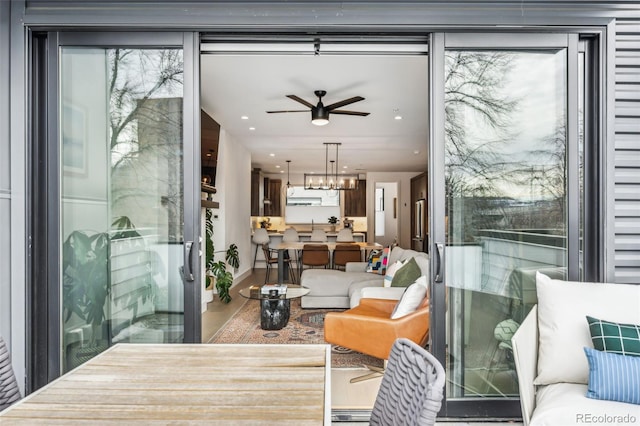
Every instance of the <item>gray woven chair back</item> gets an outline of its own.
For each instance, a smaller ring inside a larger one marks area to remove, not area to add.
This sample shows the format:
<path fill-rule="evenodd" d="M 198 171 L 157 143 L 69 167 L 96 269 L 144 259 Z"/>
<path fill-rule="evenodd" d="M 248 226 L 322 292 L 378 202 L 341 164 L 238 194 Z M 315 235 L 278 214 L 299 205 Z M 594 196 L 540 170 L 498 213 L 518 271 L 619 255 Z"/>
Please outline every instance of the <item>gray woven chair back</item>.
<path fill-rule="evenodd" d="M 437 359 L 422 347 L 405 338 L 399 338 L 394 342 L 372 412 L 370 424 L 386 426 L 405 426 L 414 425 L 427 426 L 435 424 L 437 414 L 440 409 L 445 381 L 445 374 L 444 369 Z"/>
<path fill-rule="evenodd" d="M 4 341 L 0 336 L 0 411 L 8 407 L 17 401 L 21 399 L 21 395 L 18 386 L 16 378 L 13 371 L 10 358 L 9 353 Z"/>

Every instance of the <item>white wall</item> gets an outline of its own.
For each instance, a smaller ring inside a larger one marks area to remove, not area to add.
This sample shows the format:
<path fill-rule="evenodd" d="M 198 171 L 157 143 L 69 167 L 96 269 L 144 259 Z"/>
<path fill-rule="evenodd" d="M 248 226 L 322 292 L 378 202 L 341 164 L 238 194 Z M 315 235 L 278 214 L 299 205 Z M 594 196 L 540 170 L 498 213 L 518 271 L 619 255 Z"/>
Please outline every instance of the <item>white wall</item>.
<path fill-rule="evenodd" d="M 235 275 L 234 285 L 245 275 L 250 273 L 252 264 L 251 239 L 250 197 L 251 189 L 251 156 L 248 150 L 241 144 L 235 141 L 233 137 L 222 128 L 220 130 L 218 164 L 215 184 L 217 191 L 212 200 L 220 202 L 220 210 L 214 210 L 214 217 L 217 213 L 218 218 L 214 220 L 214 242 L 216 251 L 226 250 L 230 244 L 234 243 L 238 246 L 240 266 Z M 216 260 L 224 259 L 224 253 L 217 253 Z"/>
<path fill-rule="evenodd" d="M 388 245 L 392 244 L 395 238 L 399 238 L 398 215 L 394 219 L 393 208 L 394 198 L 398 198 L 398 193 L 397 189 L 399 185 L 395 182 L 392 183 L 388 182 L 376 182 L 376 188 L 382 188 L 384 191 L 384 212 L 376 212 L 374 209 L 374 214 L 384 213 L 384 235 L 375 237 L 375 241 L 383 245 Z M 401 202 L 398 199 L 398 204 Z"/>
<path fill-rule="evenodd" d="M 398 220 L 397 224 L 398 228 L 398 242 L 401 247 L 406 248 L 411 248 L 411 210 L 413 207 L 411 204 L 411 178 L 420 174 L 413 172 L 369 172 L 367 175 L 367 212 L 375 212 L 375 188 L 378 183 L 398 182 Z M 367 219 L 368 223 L 367 227 L 372 233 L 375 228 L 374 223 L 374 214 L 369 214 Z M 392 209 L 390 213 L 392 216 Z"/>

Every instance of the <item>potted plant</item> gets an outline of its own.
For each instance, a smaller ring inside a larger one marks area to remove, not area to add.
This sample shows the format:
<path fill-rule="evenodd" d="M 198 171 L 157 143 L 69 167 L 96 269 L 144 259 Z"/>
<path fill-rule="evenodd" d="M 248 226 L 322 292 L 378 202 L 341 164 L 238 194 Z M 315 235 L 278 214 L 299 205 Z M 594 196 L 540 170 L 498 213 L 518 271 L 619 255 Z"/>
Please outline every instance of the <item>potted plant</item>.
<path fill-rule="evenodd" d="M 214 261 L 215 252 L 213 240 L 213 214 L 211 209 L 205 209 L 205 236 L 206 234 L 205 243 L 205 286 L 204 301 L 207 303 L 213 301 L 213 291 L 215 278 L 212 271 L 215 260 Z"/>
<path fill-rule="evenodd" d="M 91 334 L 87 347 L 104 349 L 108 343 L 110 330 L 105 325 L 110 319 L 105 313 L 105 308 L 109 309 L 109 296 L 112 284 L 111 279 L 110 260 L 115 243 L 121 244 L 127 244 L 131 247 L 142 247 L 141 252 L 148 252 L 141 244 L 142 237 L 128 217 L 122 216 L 113 221 L 110 232 L 96 232 L 77 230 L 71 232 L 64 242 L 62 248 L 63 298 L 62 302 L 64 323 L 81 320 L 91 327 Z M 135 322 L 139 299 L 145 301 L 154 294 L 156 283 L 153 275 L 157 272 L 154 264 L 159 259 L 152 259 L 152 253 L 149 253 L 147 273 L 137 277 L 135 294 L 130 293 L 121 300 L 116 301 L 131 309 L 133 317 L 130 321 Z"/>
<path fill-rule="evenodd" d="M 335 216 L 330 216 L 328 219 L 328 223 L 331 224 L 331 232 L 335 232 L 336 229 L 336 225 L 338 221 L 338 218 Z"/>
<path fill-rule="evenodd" d="M 212 264 L 211 270 L 215 279 L 215 286 L 221 301 L 228 304 L 231 300 L 231 297 L 229 293 L 229 290 L 233 282 L 233 274 L 226 269 L 227 264 L 235 269 L 239 268 L 239 258 L 238 249 L 235 244 L 231 244 L 225 253 L 225 260 L 221 260 Z"/>
<path fill-rule="evenodd" d="M 222 251 L 216 252 L 213 241 L 213 215 L 211 209 L 206 209 L 205 232 L 206 232 L 205 253 L 206 284 L 205 289 L 213 291 L 214 284 L 221 301 L 228 304 L 231 300 L 229 290 L 233 282 L 233 274 L 227 270 L 227 264 L 235 269 L 239 268 L 239 255 L 237 246 L 232 243 L 225 252 L 225 259 L 215 262 L 215 253 L 221 253 Z"/>

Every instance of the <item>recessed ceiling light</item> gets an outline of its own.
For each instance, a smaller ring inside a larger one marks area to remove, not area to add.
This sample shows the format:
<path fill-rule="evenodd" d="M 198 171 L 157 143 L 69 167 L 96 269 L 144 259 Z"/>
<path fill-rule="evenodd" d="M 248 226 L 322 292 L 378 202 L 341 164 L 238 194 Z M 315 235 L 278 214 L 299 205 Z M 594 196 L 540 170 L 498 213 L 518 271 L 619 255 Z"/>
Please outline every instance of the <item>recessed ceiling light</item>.
<path fill-rule="evenodd" d="M 398 115 L 397 115 L 393 118 L 396 120 L 402 120 L 402 116 Z"/>
<path fill-rule="evenodd" d="M 269 156 L 274 157 L 275 157 L 275 154 L 274 153 L 270 153 Z"/>
<path fill-rule="evenodd" d="M 343 169 L 347 169 L 348 167 L 349 166 L 345 165 L 344 164 Z"/>
<path fill-rule="evenodd" d="M 250 132 L 251 131 L 254 131 L 255 129 L 255 127 L 249 127 Z"/>
<path fill-rule="evenodd" d="M 242 118 L 240 119 L 244 120 L 248 120 L 249 117 L 245 115 L 244 115 L 240 117 Z"/>
<path fill-rule="evenodd" d="M 284 170 L 281 170 L 280 173 L 284 173 Z M 279 167 L 278 165 L 277 167 Z"/>
<path fill-rule="evenodd" d="M 417 155 L 418 154 L 421 152 L 419 150 L 415 150 L 413 153 Z"/>
<path fill-rule="evenodd" d="M 274 166 L 278 169 L 280 168 L 280 165 L 278 165 Z"/>

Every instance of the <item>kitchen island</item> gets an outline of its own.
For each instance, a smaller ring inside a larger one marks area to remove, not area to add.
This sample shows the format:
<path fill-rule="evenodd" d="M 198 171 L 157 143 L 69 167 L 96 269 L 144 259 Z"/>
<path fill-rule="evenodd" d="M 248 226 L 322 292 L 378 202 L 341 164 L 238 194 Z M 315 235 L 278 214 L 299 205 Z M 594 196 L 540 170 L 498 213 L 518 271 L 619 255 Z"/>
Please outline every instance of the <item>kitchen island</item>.
<path fill-rule="evenodd" d="M 279 243 L 278 238 L 282 239 L 284 231 L 272 231 L 268 230 L 268 233 L 271 239 L 271 243 L 269 244 Z M 366 241 L 366 232 L 353 232 L 354 241 L 358 242 L 362 242 Z M 311 231 L 297 231 L 301 241 L 310 241 Z M 337 237 L 338 231 L 332 232 L 326 231 L 328 242 L 335 242 Z"/>

